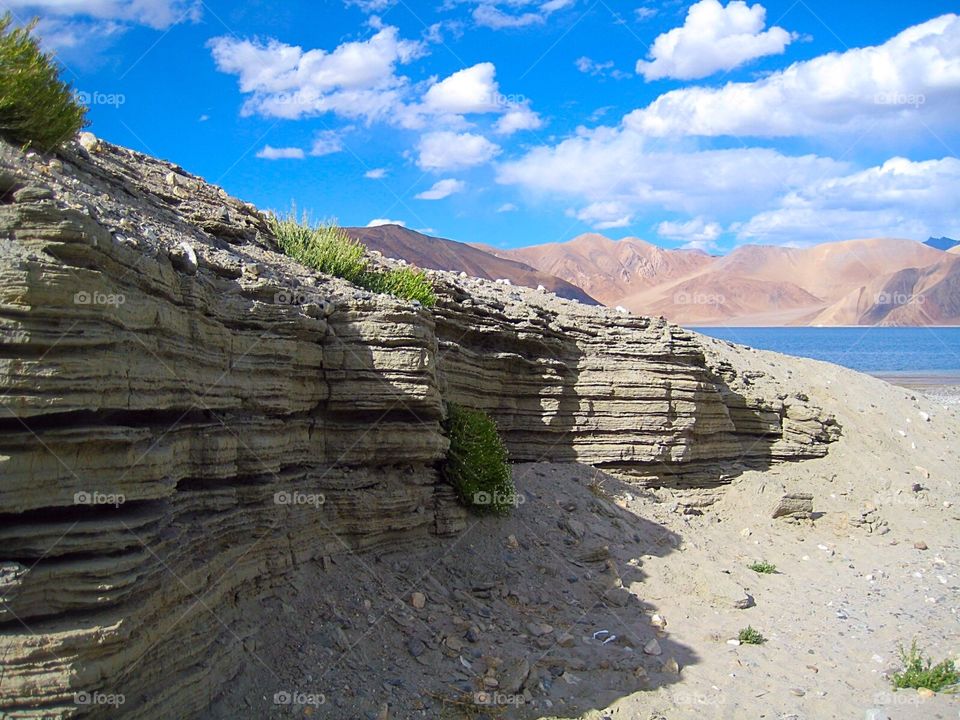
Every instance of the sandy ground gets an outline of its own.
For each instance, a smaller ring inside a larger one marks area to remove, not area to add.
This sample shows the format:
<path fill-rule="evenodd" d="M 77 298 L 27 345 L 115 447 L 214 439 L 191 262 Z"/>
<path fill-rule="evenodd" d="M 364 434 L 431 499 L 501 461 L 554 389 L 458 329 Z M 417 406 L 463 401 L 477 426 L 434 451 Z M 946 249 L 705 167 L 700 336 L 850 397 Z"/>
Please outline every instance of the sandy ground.
<path fill-rule="evenodd" d="M 960 423 L 955 405 L 834 366 L 750 350 L 739 362 L 804 384 L 811 398 L 838 416 L 844 436 L 824 459 L 745 472 L 720 490 L 683 492 L 642 488 L 584 466 L 538 463 L 515 466 L 515 481 L 525 500 L 509 518 L 477 518 L 462 536 L 425 549 L 397 549 L 343 558 L 327 569 L 305 568 L 291 579 L 290 599 L 273 607 L 277 621 L 251 630 L 251 663 L 211 708 L 211 717 L 436 718 L 732 718 L 909 720 L 960 716 L 960 695 L 943 693 L 927 698 L 913 690 L 893 691 L 888 676 L 898 668 L 897 647 L 914 641 L 935 660 L 960 656 L 960 511 L 958 455 Z M 814 520 L 772 519 L 772 512 L 784 491 L 813 493 Z M 749 624 L 768 639 L 760 646 L 729 643 Z M 746 567 L 754 559 L 775 563 L 778 572 L 761 576 Z M 717 344 L 714 353 L 743 353 Z"/>

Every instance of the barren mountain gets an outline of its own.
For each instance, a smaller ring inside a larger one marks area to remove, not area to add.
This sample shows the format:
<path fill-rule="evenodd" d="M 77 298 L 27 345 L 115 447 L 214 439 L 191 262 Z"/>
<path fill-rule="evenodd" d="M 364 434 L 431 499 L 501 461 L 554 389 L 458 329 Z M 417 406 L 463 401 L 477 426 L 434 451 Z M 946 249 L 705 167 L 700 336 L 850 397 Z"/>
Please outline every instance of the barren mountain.
<path fill-rule="evenodd" d="M 608 305 L 615 305 L 623 297 L 672 280 L 688 276 L 711 264 L 714 258 L 700 251 L 672 250 L 662 248 L 637 238 L 625 238 L 617 242 L 599 234 L 583 234 L 566 243 L 552 243 L 504 251 L 491 248 L 483 248 L 500 256 L 522 262 L 571 282 Z"/>
<path fill-rule="evenodd" d="M 719 258 L 695 251 L 665 250 L 635 238 L 614 241 L 599 235 L 583 235 L 567 243 L 536 246 L 497 253 L 521 261 L 576 283 L 608 305 L 620 305 L 639 313 L 664 315 L 672 321 L 689 324 L 783 325 L 787 324 L 951 324 L 960 320 L 951 291 L 952 263 L 945 263 L 951 257 L 943 251 L 911 240 L 880 238 L 841 241 L 804 248 L 747 245 Z M 893 297 L 917 295 L 913 301 L 896 304 L 886 299 L 885 292 Z"/>
<path fill-rule="evenodd" d="M 353 227 L 345 228 L 350 236 L 360 239 L 367 247 L 388 257 L 399 258 L 423 268 L 460 272 L 482 279 L 509 279 L 512 284 L 535 288 L 540 285 L 559 296 L 592 305 L 598 304 L 594 298 L 579 287 L 546 271 L 542 271 L 516 260 L 497 256 L 468 244 L 430 236 L 396 225 L 391 224 L 374 227 Z"/>

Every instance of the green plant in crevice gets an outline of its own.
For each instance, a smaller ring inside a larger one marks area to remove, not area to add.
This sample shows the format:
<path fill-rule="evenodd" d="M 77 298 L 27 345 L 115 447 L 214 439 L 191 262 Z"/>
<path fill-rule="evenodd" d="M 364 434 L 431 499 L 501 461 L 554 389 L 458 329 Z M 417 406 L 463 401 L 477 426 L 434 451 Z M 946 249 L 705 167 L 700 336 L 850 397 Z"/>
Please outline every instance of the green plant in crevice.
<path fill-rule="evenodd" d="M 506 514 L 517 504 L 517 497 L 508 460 L 507 452 L 494 421 L 486 413 L 451 403 L 448 407 L 448 415 L 445 425 L 450 441 L 450 447 L 444 467 L 444 475 L 456 489 L 461 502 L 479 514 Z"/>

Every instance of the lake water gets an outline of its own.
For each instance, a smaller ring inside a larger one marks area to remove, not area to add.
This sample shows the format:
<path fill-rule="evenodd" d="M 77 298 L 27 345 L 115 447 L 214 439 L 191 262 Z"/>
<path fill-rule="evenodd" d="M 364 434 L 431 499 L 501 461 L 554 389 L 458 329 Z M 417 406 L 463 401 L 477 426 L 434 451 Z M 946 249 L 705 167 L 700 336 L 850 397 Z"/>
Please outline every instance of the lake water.
<path fill-rule="evenodd" d="M 705 335 L 758 348 L 831 362 L 860 371 L 883 376 L 916 375 L 946 382 L 960 382 L 960 327 L 891 328 L 887 327 L 761 327 L 697 327 L 692 329 Z"/>

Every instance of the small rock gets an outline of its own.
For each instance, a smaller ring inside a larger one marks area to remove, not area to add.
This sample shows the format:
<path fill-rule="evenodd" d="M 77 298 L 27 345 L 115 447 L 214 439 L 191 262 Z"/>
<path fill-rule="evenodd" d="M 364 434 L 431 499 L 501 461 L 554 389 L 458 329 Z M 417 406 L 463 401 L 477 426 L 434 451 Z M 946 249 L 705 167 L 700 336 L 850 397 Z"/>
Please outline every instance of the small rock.
<path fill-rule="evenodd" d="M 411 596 L 411 604 L 414 608 L 418 609 L 422 609 L 425 607 L 426 599 L 424 594 L 420 592 L 414 592 Z"/>
<path fill-rule="evenodd" d="M 100 142 L 94 134 L 90 132 L 82 132 L 78 139 L 80 145 L 89 152 L 96 152 L 99 148 Z"/>
<path fill-rule="evenodd" d="M 798 697 L 803 697 L 806 693 L 806 691 L 801 688 L 790 688 L 790 693 Z"/>
<path fill-rule="evenodd" d="M 568 633 L 562 633 L 558 638 L 557 643 L 562 647 L 567 648 L 571 647 L 576 644 L 576 639 L 572 634 Z"/>
<path fill-rule="evenodd" d="M 506 544 L 508 548 L 515 550 L 519 548 L 519 544 L 518 540 L 515 535 L 512 534 L 508 536 Z"/>
<path fill-rule="evenodd" d="M 773 518 L 787 517 L 796 518 L 807 518 L 811 517 L 813 510 L 813 498 L 812 494 L 806 493 L 787 493 L 780 500 L 772 515 Z"/>
<path fill-rule="evenodd" d="M 650 624 L 655 627 L 661 629 L 665 628 L 667 625 L 667 620 L 661 614 L 655 614 L 651 617 Z"/>
<path fill-rule="evenodd" d="M 553 632 L 553 627 L 547 624 L 533 623 L 527 623 L 526 628 L 529 634 L 535 637 L 540 637 Z"/>
<path fill-rule="evenodd" d="M 657 639 L 653 638 L 648 642 L 644 645 L 643 652 L 649 655 L 658 656 L 662 654 L 662 650 L 660 645 Z"/>
<path fill-rule="evenodd" d="M 407 644 L 407 649 L 411 656 L 418 657 L 426 650 L 426 645 L 422 641 L 417 638 L 411 638 Z"/>
<path fill-rule="evenodd" d="M 927 544 L 923 541 L 918 541 L 914 543 L 914 548 L 918 550 L 924 551 L 928 549 L 928 548 Z"/>
<path fill-rule="evenodd" d="M 754 598 L 750 595 L 746 593 L 745 597 L 738 599 L 733 602 L 733 607 L 736 609 L 747 609 L 754 606 L 755 604 Z"/>
<path fill-rule="evenodd" d="M 917 691 L 918 696 L 922 698 L 929 698 L 933 697 L 936 693 L 932 690 L 928 688 L 919 688 Z"/>
<path fill-rule="evenodd" d="M 503 666 L 500 675 L 499 681 L 501 690 L 505 693 L 510 694 L 515 694 L 519 692 L 525 683 L 530 672 L 529 662 L 524 658 L 508 661 Z"/>
<path fill-rule="evenodd" d="M 197 256 L 193 248 L 185 241 L 181 241 L 180 243 L 169 251 L 168 256 L 173 264 L 174 268 L 188 275 L 195 275 L 198 269 L 198 261 Z"/>
<path fill-rule="evenodd" d="M 680 670 L 678 663 L 675 658 L 671 657 L 663 663 L 661 667 L 661 672 L 673 674 L 679 674 Z"/>

